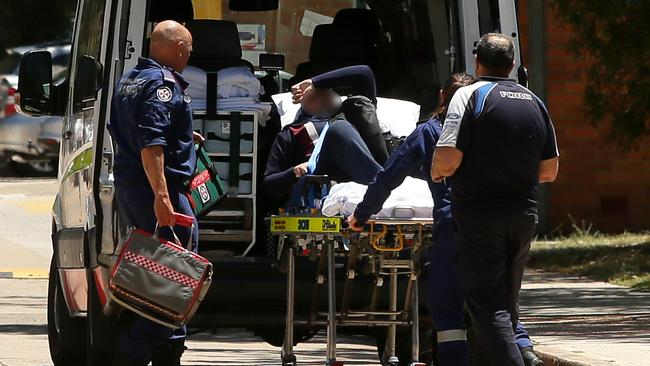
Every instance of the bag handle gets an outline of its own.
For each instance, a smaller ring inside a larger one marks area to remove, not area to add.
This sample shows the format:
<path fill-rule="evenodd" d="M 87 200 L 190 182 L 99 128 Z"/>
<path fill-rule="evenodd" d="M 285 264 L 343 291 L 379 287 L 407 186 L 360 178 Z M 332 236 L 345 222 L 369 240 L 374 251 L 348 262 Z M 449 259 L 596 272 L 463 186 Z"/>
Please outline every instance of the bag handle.
<path fill-rule="evenodd" d="M 194 218 L 192 216 L 180 214 L 175 212 L 174 214 L 176 225 L 184 227 L 193 228 L 193 222 Z M 175 243 L 180 246 L 183 246 L 175 232 L 174 233 L 173 227 L 170 227 Z M 155 229 L 153 235 L 154 239 L 158 239 L 158 235 L 160 226 L 158 222 L 156 222 Z M 190 236 L 190 242 L 188 243 L 187 248 L 191 247 L 191 234 Z"/>
<path fill-rule="evenodd" d="M 174 213 L 175 221 L 176 221 L 176 225 L 184 227 L 188 227 L 188 228 L 192 226 L 194 218 L 191 216 L 178 213 Z"/>

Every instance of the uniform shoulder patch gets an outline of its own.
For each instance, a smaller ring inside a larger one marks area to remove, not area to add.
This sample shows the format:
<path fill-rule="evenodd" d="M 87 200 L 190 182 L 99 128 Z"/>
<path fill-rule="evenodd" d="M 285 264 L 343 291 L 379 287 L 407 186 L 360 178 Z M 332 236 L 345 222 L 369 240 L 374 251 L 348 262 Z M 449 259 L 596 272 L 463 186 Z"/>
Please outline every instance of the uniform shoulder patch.
<path fill-rule="evenodd" d="M 156 93 L 158 100 L 162 102 L 168 102 L 172 99 L 173 93 L 171 89 L 169 87 L 165 86 L 161 86 L 157 89 Z"/>

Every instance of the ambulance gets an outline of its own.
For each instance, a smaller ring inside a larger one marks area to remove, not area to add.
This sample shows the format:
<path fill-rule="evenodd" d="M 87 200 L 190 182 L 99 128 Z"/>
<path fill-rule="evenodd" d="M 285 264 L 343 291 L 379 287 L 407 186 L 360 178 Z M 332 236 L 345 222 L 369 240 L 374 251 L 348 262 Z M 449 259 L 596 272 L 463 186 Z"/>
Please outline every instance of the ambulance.
<path fill-rule="evenodd" d="M 516 47 L 516 65 L 511 76 L 525 85 L 527 76 L 519 52 L 520 39 L 516 0 L 78 0 L 68 77 L 61 81 L 52 78 L 52 56 L 47 50 L 34 50 L 23 57 L 20 70 L 20 110 L 32 116 L 63 116 L 58 174 L 58 193 L 53 207 L 52 228 L 53 254 L 50 271 L 48 299 L 48 332 L 53 364 L 109 365 L 114 351 L 122 312 L 110 300 L 107 282 L 117 246 L 123 241 L 128 230 L 116 206 L 113 182 L 114 145 L 107 130 L 114 83 L 148 53 L 149 37 L 156 23 L 170 18 L 194 29 L 194 50 L 189 64 L 206 71 L 244 65 L 252 69 L 264 88 L 260 103 L 271 103 L 271 95 L 289 91 L 291 83 L 340 67 L 361 64 L 369 65 L 376 75 L 379 96 L 413 102 L 420 106 L 420 119 L 427 119 L 437 103 L 438 91 L 452 72 L 475 72 L 474 48 L 482 33 L 499 32 L 511 37 Z M 223 170 L 228 193 L 200 222 L 200 254 L 214 264 L 213 284 L 189 328 L 194 331 L 213 331 L 220 328 L 246 328 L 277 347 L 283 344 L 286 282 L 264 219 L 276 206 L 260 187 L 267 156 L 280 124 L 276 108 L 262 117 L 257 113 L 236 113 L 240 126 L 249 126 L 235 135 L 241 140 L 235 154 L 222 141 L 229 135 L 234 115 L 207 100 L 206 110 L 194 110 L 195 129 L 202 132 L 215 149 L 211 157 Z M 297 262 L 296 315 L 307 312 L 311 302 L 314 263 L 307 258 Z M 318 329 L 296 327 L 295 339 L 301 342 L 311 337 Z M 349 333 L 383 337 L 376 329 L 345 329 Z M 209 115 L 220 122 L 208 128 L 200 123 Z M 355 298 L 368 299 L 370 292 L 355 288 Z"/>

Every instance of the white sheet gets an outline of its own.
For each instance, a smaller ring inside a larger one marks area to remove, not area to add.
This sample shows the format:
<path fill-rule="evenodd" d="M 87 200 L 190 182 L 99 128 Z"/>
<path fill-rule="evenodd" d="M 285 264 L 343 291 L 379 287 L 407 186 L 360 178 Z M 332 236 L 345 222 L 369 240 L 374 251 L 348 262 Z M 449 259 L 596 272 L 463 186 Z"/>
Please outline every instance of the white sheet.
<path fill-rule="evenodd" d="M 433 202 L 428 185 L 425 180 L 407 177 L 402 185 L 393 190 L 389 198 L 384 202 L 382 210 L 372 217 L 390 218 L 432 218 Z M 329 216 L 343 215 L 348 216 L 353 214 L 358 204 L 362 201 L 367 189 L 367 186 L 351 182 L 335 184 L 323 203 L 321 210 L 324 215 Z"/>
<path fill-rule="evenodd" d="M 377 115 L 382 133 L 390 132 L 394 137 L 402 137 L 407 136 L 415 129 L 417 121 L 419 120 L 420 106 L 412 102 L 388 98 L 378 97 Z M 296 115 L 300 108 L 300 104 L 293 104 L 291 92 L 272 95 L 272 99 L 276 105 L 281 119 L 281 123 L 283 128 L 294 121 Z M 343 101 L 347 97 L 342 97 Z"/>
<path fill-rule="evenodd" d="M 248 67 L 242 66 L 226 68 L 218 71 L 217 86 L 217 92 L 218 98 L 247 97 L 259 97 L 263 92 L 260 82 L 251 71 Z M 188 66 L 183 70 L 183 77 L 191 84 L 186 91 L 195 99 L 205 99 L 207 84 L 207 79 L 206 72 L 198 67 Z"/>

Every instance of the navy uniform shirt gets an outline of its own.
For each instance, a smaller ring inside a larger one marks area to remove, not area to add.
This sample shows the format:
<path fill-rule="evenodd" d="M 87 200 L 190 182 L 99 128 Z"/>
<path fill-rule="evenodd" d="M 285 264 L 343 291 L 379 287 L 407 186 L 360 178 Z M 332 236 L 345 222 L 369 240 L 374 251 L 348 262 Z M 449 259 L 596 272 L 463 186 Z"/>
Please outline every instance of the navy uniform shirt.
<path fill-rule="evenodd" d="M 459 89 L 454 95 L 449 106 L 438 147 L 454 147 L 463 153 L 462 162 L 451 179 L 453 191 L 452 199 L 455 209 L 475 206 L 488 207 L 496 205 L 506 205 L 536 210 L 539 162 L 559 156 L 553 124 L 543 103 L 530 91 L 512 80 L 496 78 L 480 78 L 478 82 Z"/>
<path fill-rule="evenodd" d="M 115 183 L 119 185 L 130 185 L 149 184 L 141 160 L 141 150 L 146 147 L 159 145 L 163 147 L 166 179 L 170 185 L 184 183 L 194 172 L 196 161 L 193 139 L 192 116 L 190 105 L 191 99 L 183 92 L 188 85 L 180 74 L 162 66 L 149 58 L 140 58 L 136 67 L 124 75 L 116 85 L 112 101 L 109 130 L 117 146 L 114 170 Z"/>
<path fill-rule="evenodd" d="M 430 171 L 433 153 L 441 132 L 440 120 L 436 117 L 419 125 L 391 155 L 383 168 L 369 185 L 363 200 L 356 208 L 354 215 L 361 226 L 374 214 L 380 211 L 383 204 L 390 195 L 392 190 L 401 185 L 405 178 L 409 176 L 427 181 L 434 203 L 434 220 L 438 222 L 445 217 L 449 218 L 450 210 L 449 188 L 443 183 L 432 182 Z"/>

